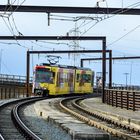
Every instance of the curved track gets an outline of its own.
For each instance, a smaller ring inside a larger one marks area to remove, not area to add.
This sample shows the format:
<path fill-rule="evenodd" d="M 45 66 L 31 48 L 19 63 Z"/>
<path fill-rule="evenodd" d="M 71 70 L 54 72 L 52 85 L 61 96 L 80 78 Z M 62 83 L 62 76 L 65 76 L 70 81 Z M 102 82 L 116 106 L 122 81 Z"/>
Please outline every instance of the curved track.
<path fill-rule="evenodd" d="M 93 112 L 92 112 L 86 108 L 80 105 L 80 101 L 84 99 L 80 98 L 77 99 L 73 98 L 67 98 L 69 99 L 65 99 L 61 100 L 60 104 L 61 108 L 62 108 L 66 111 L 73 115 L 82 121 L 84 121 L 86 123 L 91 126 L 94 126 L 98 128 L 106 131 L 120 138 L 130 140 L 140 140 L 140 130 L 131 127 L 127 125 L 124 125 L 118 122 L 114 122 L 116 121 L 103 117 L 101 114 L 97 114 Z"/>
<path fill-rule="evenodd" d="M 39 140 L 41 139 L 28 128 L 25 125 L 22 121 L 19 115 L 19 111 L 22 106 L 26 104 L 32 103 L 36 101 L 43 99 L 41 98 L 26 98 L 24 99 L 18 100 L 7 103 L 1 106 L 0 107 L 0 138 L 2 139 L 11 140 L 11 139 L 15 140 L 19 140 L 32 139 Z"/>

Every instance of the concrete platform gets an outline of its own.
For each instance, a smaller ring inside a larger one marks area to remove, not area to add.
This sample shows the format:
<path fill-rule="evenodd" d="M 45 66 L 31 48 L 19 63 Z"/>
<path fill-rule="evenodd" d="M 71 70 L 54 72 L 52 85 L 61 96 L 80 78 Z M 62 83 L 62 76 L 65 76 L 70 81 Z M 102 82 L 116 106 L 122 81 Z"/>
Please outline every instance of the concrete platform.
<path fill-rule="evenodd" d="M 140 111 L 135 111 L 124 109 L 119 108 L 121 107 L 113 107 L 110 105 L 104 104 L 102 103 L 102 99 L 98 97 L 99 98 L 94 98 L 84 99 L 86 100 L 82 101 L 82 104 L 91 110 L 95 112 L 100 113 L 106 117 L 121 122 L 122 124 L 126 124 L 131 126 L 140 130 Z"/>
<path fill-rule="evenodd" d="M 55 129 L 57 126 L 57 128 L 62 130 L 66 132 L 65 133 L 69 134 L 71 140 L 108 140 L 110 139 L 110 135 L 107 133 L 94 127 L 89 126 L 73 117 L 72 117 L 68 114 L 63 113 L 57 110 L 53 105 L 56 101 L 57 100 L 61 100 L 57 98 L 58 99 L 54 98 L 56 99 L 49 99 L 41 101 L 35 103 L 34 107 L 38 115 L 43 117 L 46 121 L 46 124 L 51 125 L 53 128 L 55 124 Z M 51 131 L 50 133 L 53 133 L 49 135 L 55 135 L 53 134 L 58 132 L 57 131 Z M 62 138 L 62 140 L 64 140 L 67 138 Z M 54 134 L 57 135 L 61 135 L 59 134 Z M 57 138 L 54 139 L 57 140 Z"/>

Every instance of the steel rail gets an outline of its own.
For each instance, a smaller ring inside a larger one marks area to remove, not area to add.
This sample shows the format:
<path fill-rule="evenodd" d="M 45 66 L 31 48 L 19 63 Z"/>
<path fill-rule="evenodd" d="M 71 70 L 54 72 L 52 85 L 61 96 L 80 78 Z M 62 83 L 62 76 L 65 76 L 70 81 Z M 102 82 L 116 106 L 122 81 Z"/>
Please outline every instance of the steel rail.
<path fill-rule="evenodd" d="M 97 128 L 101 129 L 114 135 L 121 138 L 133 140 L 139 140 L 139 138 L 137 138 L 134 136 L 132 136 L 123 132 L 121 132 L 115 129 L 109 127 L 105 125 L 95 121 L 84 116 L 68 108 L 64 105 L 64 101 L 65 102 L 69 100 L 71 99 L 63 99 L 59 104 L 61 107 L 62 108 L 66 111 L 73 115 L 77 118 L 91 126 L 93 126 Z M 101 120 L 103 119 L 112 123 L 116 124 L 117 123 L 112 120 L 107 120 L 107 118 L 104 119 L 102 115 L 99 115 L 99 113 L 97 114 L 95 114 L 92 112 L 86 109 L 84 109 L 78 105 L 76 103 L 72 103 L 76 105 L 73 105 L 77 107 L 75 108 L 79 108 L 78 109 L 83 111 L 84 110 L 84 112 L 91 115 L 98 116 Z M 131 129 L 134 131 L 139 132 L 139 130 L 138 129 L 130 128 Z M 125 125 L 119 124 L 117 125 L 122 125 L 122 127 L 125 127 Z M 82 98 L 78 99 L 78 100 L 82 100 L 80 99 Z M 127 127 L 126 127 L 127 129 L 129 128 Z"/>
<path fill-rule="evenodd" d="M 87 106 L 83 103 L 82 103 L 84 107 L 85 105 L 86 109 L 80 106 L 78 102 L 81 100 L 85 99 L 84 98 L 80 98 L 75 100 L 72 102 L 72 103 L 74 107 L 90 115 L 95 116 L 99 118 L 104 121 L 111 122 L 119 126 L 121 126 L 127 129 L 132 130 L 138 133 L 139 131 L 139 129 L 134 127 L 132 127 L 129 125 L 124 124 L 120 122 L 109 118 L 103 115 L 103 114 L 96 111 L 92 111 L 86 108 L 88 108 L 88 106 Z"/>
<path fill-rule="evenodd" d="M 4 102 L 4 103 L 0 104 L 0 113 L 1 113 L 1 111 L 5 110 L 5 108 L 7 108 L 8 107 L 8 110 L 10 109 L 10 110 L 13 110 L 9 108 L 10 106 L 12 106 L 18 103 L 18 102 L 22 102 L 27 100 L 30 100 L 31 99 L 31 97 L 28 98 L 16 99 L 16 100 L 12 100 L 12 101 Z M 5 139 L 5 134 L 4 134 L 6 130 L 3 132 L 0 133 L 0 139 L 4 140 Z M 8 111 L 8 114 L 5 115 L 8 115 L 8 116 L 10 120 L 7 121 L 11 121 L 11 122 L 9 122 L 8 126 L 12 122 L 13 123 L 11 119 L 12 119 L 12 117 L 10 117 L 11 116 L 11 113 L 10 113 L 11 111 L 10 112 Z M 16 129 L 16 128 L 12 128 L 12 129 Z M 5 124 L 5 121 L 4 124 Z M 36 97 L 35 97 L 36 98 Z M 33 99 L 33 98 L 32 98 Z M 3 114 L 4 115 L 4 114 Z M 1 117 L 1 116 L 0 117 Z M 1 118 L 0 118 L 1 119 Z M 6 119 L 6 118 L 5 119 Z M 13 124 L 14 125 L 14 124 Z M 0 127 L 1 128 L 1 127 Z M 9 131 L 9 130 L 8 131 Z M 20 132 L 19 133 L 20 133 Z"/>
<path fill-rule="evenodd" d="M 34 140 L 41 140 L 41 138 L 40 138 L 26 126 L 21 119 L 19 115 L 19 112 L 20 108 L 26 104 L 35 102 L 36 101 L 44 99 L 45 98 L 36 98 L 38 99 L 33 99 L 29 101 L 27 101 L 20 103 L 13 108 L 12 113 L 12 117 L 16 126 L 18 127 L 18 130 L 19 128 L 22 132 L 26 137 L 26 138 Z"/>
<path fill-rule="evenodd" d="M 0 140 L 4 140 L 3 136 L 0 134 Z"/>

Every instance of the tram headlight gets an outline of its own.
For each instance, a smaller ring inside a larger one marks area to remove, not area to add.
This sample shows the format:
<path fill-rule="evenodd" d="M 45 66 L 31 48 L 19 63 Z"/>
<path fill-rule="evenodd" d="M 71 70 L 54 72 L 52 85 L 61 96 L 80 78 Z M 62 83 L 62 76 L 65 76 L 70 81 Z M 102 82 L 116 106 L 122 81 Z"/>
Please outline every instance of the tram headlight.
<path fill-rule="evenodd" d="M 37 89 L 41 89 L 40 83 L 35 83 L 36 90 Z"/>

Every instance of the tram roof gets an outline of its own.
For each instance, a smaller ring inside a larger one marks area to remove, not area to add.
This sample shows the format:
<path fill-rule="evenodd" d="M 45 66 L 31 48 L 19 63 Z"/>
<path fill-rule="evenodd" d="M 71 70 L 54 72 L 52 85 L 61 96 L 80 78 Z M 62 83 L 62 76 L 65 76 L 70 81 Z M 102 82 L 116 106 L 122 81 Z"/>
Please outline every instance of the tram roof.
<path fill-rule="evenodd" d="M 55 67 L 64 68 L 74 69 L 87 70 L 92 70 L 90 68 L 80 67 L 67 65 L 62 65 L 52 64 L 44 63 L 39 64 L 42 66 L 51 66 Z"/>

